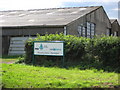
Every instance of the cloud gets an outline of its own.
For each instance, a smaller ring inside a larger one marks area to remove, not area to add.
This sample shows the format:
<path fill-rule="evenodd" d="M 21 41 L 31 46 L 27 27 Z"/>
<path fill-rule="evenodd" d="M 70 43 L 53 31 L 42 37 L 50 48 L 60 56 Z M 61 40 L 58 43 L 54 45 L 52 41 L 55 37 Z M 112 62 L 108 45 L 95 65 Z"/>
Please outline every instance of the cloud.
<path fill-rule="evenodd" d="M 120 8 L 113 8 L 112 10 L 116 11 L 120 11 Z"/>
<path fill-rule="evenodd" d="M 60 7 L 61 5 L 60 1 L 58 0 L 59 1 L 55 0 L 1 0 L 0 3 L 0 8 L 5 9 L 29 9 L 42 8 L 51 8 Z"/>
<path fill-rule="evenodd" d="M 120 0 L 113 0 L 115 1 L 111 0 L 0 0 L 0 9 L 2 9 L 7 10 L 5 9 L 9 10 L 22 9 L 31 9 L 46 8 L 51 8 L 62 7 L 62 5 L 66 2 L 77 2 L 75 3 L 79 2 L 77 3 L 84 2 L 101 2 L 106 3 L 113 2 L 117 2 Z"/>

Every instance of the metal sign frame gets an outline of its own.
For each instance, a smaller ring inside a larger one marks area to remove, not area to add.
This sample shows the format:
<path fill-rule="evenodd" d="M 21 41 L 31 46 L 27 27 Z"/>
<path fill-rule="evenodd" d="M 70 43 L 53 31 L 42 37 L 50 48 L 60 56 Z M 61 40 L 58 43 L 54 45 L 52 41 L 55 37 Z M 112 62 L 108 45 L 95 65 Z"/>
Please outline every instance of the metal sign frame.
<path fill-rule="evenodd" d="M 32 60 L 33 66 L 35 63 L 35 56 L 59 56 L 63 57 L 62 62 L 64 67 L 64 65 L 65 53 L 64 45 L 64 41 L 33 41 L 33 53 L 32 58 L 33 56 Z M 38 55 L 34 54 L 34 46 L 36 42 L 39 43 L 39 42 L 42 43 L 63 43 L 63 55 Z"/>

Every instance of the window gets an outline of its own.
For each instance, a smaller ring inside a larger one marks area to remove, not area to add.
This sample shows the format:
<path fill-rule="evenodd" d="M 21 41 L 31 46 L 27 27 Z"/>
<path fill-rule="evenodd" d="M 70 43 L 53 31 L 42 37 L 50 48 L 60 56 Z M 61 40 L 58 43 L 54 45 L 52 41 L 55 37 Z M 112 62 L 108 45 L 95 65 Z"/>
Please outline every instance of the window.
<path fill-rule="evenodd" d="M 93 38 L 93 37 L 95 34 L 95 24 L 90 22 L 86 22 L 88 23 L 82 24 L 79 26 L 78 27 L 79 36 L 88 37 L 89 38 Z"/>
<path fill-rule="evenodd" d="M 116 30 L 114 33 L 114 36 L 118 36 L 118 32 Z"/>
<path fill-rule="evenodd" d="M 90 38 L 91 34 L 91 24 L 87 22 L 87 30 L 86 34 L 87 32 L 87 37 Z"/>
<path fill-rule="evenodd" d="M 85 37 L 86 36 L 86 32 L 85 27 L 83 27 L 82 36 Z"/>
<path fill-rule="evenodd" d="M 114 32 L 114 36 L 117 36 L 117 32 Z"/>
<path fill-rule="evenodd" d="M 95 24 L 93 23 L 91 23 L 91 38 L 93 38 L 95 34 Z"/>
<path fill-rule="evenodd" d="M 78 26 L 78 30 L 79 36 L 82 36 L 82 26 Z"/>
<path fill-rule="evenodd" d="M 86 33 L 85 35 L 85 27 L 81 24 L 82 25 L 78 26 L 78 30 L 79 36 L 81 36 L 85 37 Z"/>

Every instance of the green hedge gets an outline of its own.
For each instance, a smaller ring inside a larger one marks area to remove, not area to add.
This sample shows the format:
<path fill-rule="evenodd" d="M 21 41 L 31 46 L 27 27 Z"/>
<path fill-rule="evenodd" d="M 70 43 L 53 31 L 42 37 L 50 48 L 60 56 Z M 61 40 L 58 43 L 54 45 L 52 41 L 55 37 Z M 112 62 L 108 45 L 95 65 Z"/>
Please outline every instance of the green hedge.
<path fill-rule="evenodd" d="M 47 35 L 47 34 L 44 36 L 40 36 L 38 33 L 37 38 L 33 39 L 29 39 L 26 44 L 26 56 L 25 63 L 30 64 L 32 63 L 32 53 L 33 53 L 32 49 L 33 41 L 65 41 L 65 66 L 72 66 L 77 65 L 81 67 L 79 68 L 85 68 L 85 66 L 90 68 L 93 67 L 101 68 L 102 67 L 108 67 L 107 69 L 111 69 L 109 67 L 111 67 L 115 69 L 113 70 L 118 70 L 120 62 L 120 38 L 118 37 L 108 36 L 96 37 L 93 39 L 82 37 L 78 37 L 71 35 L 66 35 L 66 36 L 62 34 L 53 34 Z M 62 62 L 61 61 L 61 57 L 57 57 L 43 56 L 35 56 L 36 64 L 50 66 L 60 66 Z"/>
<path fill-rule="evenodd" d="M 107 37 L 97 38 L 93 39 L 94 44 L 92 46 L 94 47 L 90 48 L 93 50 L 91 50 L 93 55 L 98 57 L 98 58 L 102 63 L 102 64 L 106 66 L 119 67 L 120 63 L 120 38 L 119 37 L 115 37 L 109 36 L 111 37 L 105 36 Z"/>

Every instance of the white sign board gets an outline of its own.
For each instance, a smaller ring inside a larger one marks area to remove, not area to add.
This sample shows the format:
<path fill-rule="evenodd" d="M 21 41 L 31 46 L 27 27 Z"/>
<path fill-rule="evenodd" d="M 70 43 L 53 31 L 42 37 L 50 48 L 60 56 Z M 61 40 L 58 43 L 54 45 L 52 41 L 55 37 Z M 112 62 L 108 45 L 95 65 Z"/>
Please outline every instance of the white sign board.
<path fill-rule="evenodd" d="M 34 55 L 46 55 L 59 56 L 63 56 L 64 54 L 64 47 L 63 49 L 64 43 L 62 42 L 34 42 Z"/>

